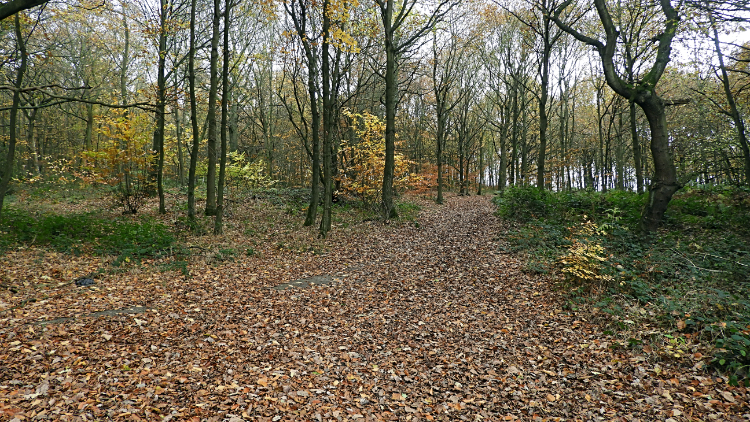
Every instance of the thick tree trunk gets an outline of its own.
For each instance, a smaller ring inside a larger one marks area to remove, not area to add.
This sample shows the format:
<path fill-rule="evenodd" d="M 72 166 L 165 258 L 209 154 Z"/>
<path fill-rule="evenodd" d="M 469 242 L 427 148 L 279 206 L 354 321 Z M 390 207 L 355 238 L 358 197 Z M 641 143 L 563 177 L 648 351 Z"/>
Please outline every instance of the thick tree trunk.
<path fill-rule="evenodd" d="M 682 186 L 677 182 L 676 170 L 674 166 L 668 141 L 668 133 L 666 119 L 665 107 L 662 100 L 654 95 L 639 104 L 643 110 L 649 123 L 651 134 L 651 142 L 650 146 L 654 164 L 654 175 L 648 193 L 648 200 L 642 215 L 640 224 L 642 231 L 652 233 L 656 231 L 663 218 L 664 214 L 673 195 Z"/>

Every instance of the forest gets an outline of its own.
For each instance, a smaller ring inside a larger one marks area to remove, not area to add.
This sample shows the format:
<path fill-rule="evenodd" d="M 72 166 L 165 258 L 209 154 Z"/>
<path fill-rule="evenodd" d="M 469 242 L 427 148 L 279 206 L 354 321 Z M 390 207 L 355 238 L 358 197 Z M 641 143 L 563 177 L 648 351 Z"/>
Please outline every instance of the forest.
<path fill-rule="evenodd" d="M 0 219 L 0 356 L 8 369 L 0 370 L 0 415 L 16 421 L 44 417 L 59 420 L 502 420 L 742 420 L 750 399 L 750 155 L 745 120 L 750 104 L 750 3 L 746 0 L 261 0 L 62 0 L 7 0 L 0 9 Z"/>

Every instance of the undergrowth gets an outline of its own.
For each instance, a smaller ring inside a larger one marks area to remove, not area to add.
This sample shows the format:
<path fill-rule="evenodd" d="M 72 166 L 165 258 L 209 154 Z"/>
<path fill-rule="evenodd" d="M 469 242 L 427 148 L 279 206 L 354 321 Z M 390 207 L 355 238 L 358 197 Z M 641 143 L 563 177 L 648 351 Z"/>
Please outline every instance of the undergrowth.
<path fill-rule="evenodd" d="M 35 216 L 8 207 L 4 210 L 0 222 L 0 251 L 18 245 L 33 246 L 31 245 L 45 246 L 58 251 L 76 254 L 91 253 L 101 255 L 115 255 L 120 260 L 149 256 L 156 256 L 164 253 L 174 246 L 175 239 L 169 228 L 162 224 L 149 219 L 142 219 L 134 221 L 126 220 L 108 220 L 98 217 L 93 213 L 86 213 L 66 215 L 46 214 Z"/>
<path fill-rule="evenodd" d="M 548 192 L 532 188 L 509 188 L 495 196 L 499 216 L 517 223 L 506 235 L 509 250 L 527 254 L 527 269 L 535 272 L 560 274 L 564 280 L 562 284 L 571 303 L 589 302 L 609 313 L 623 313 L 633 303 L 650 319 L 684 338 L 693 338 L 714 345 L 712 365 L 728 375 L 731 383 L 750 383 L 750 191 L 740 188 L 715 186 L 683 189 L 674 196 L 658 235 L 648 238 L 637 234 L 638 221 L 646 196 L 622 191 L 597 192 L 589 191 Z"/>

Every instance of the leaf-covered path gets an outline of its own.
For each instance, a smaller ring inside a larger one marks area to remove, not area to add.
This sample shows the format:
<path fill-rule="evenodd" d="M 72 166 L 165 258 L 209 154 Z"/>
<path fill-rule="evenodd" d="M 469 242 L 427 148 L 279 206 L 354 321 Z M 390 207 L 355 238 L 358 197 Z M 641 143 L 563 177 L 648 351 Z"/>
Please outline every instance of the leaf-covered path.
<path fill-rule="evenodd" d="M 581 315 L 564 310 L 549 280 L 521 272 L 521 260 L 500 251 L 501 226 L 487 197 L 452 198 L 445 206 L 425 205 L 418 225 L 384 226 L 371 222 L 347 239 L 335 231 L 327 255 L 270 254 L 218 266 L 194 267 L 188 279 L 157 273 L 115 278 L 90 289 L 63 287 L 55 297 L 0 315 L 0 420 L 310 420 L 616 420 L 631 421 L 748 420 L 748 391 L 731 387 L 703 370 L 699 354 L 673 359 L 620 347 Z M 274 285 L 316 275 L 333 275 L 334 284 L 303 289 L 273 290 Z M 146 313 L 87 317 L 92 311 L 147 306 Z M 59 324 L 33 325 L 56 317 L 77 317 Z"/>

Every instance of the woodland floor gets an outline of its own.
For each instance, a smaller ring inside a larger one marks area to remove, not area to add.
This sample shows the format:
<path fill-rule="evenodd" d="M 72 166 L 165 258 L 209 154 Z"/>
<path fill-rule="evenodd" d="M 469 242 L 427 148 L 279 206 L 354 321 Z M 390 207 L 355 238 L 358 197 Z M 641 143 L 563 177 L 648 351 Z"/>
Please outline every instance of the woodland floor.
<path fill-rule="evenodd" d="M 93 287 L 75 287 L 69 281 L 102 265 L 98 258 L 70 256 L 43 250 L 13 250 L 0 257 L 0 269 L 6 277 L 34 279 L 38 300 L 16 308 L 23 296 L 2 292 L 0 320 L 0 420 L 258 420 L 402 420 L 729 421 L 750 419 L 749 391 L 731 386 L 704 368 L 706 351 L 695 349 L 678 360 L 645 348 L 619 347 L 614 337 L 603 334 L 599 315 L 567 309 L 550 279 L 522 272 L 521 258 L 501 252 L 503 225 L 493 214 L 494 208 L 487 197 L 452 198 L 442 207 L 425 202 L 417 222 L 386 225 L 375 221 L 333 231 L 322 254 L 267 248 L 255 256 L 238 256 L 233 262 L 198 260 L 189 264 L 191 276 L 158 271 L 147 263 L 127 271 L 101 276 Z M 304 288 L 272 289 L 278 285 L 314 276 L 331 276 L 332 283 Z M 145 308 L 143 313 L 92 314 L 100 311 Z M 42 325 L 38 322 L 64 317 L 68 319 Z"/>

